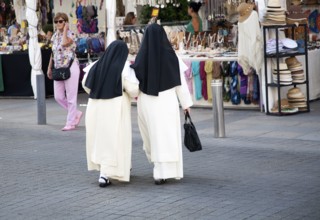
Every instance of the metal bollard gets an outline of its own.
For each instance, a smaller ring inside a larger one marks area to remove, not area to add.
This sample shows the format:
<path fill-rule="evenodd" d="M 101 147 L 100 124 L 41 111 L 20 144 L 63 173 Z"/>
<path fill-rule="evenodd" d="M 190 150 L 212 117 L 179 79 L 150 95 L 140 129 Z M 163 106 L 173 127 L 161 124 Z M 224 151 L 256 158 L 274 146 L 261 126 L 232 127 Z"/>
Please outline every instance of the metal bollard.
<path fill-rule="evenodd" d="M 215 138 L 220 137 L 225 137 L 225 127 L 224 116 L 223 99 L 222 92 L 223 94 L 222 87 L 222 80 L 220 79 L 216 79 L 218 80 L 211 80 L 212 98 L 213 115 L 214 131 L 214 136 Z"/>
<path fill-rule="evenodd" d="M 45 94 L 46 96 L 45 87 L 45 78 L 44 74 L 39 74 L 41 75 L 36 75 L 37 94 L 37 100 L 38 124 L 41 125 L 45 125 L 46 123 L 46 105 Z"/>

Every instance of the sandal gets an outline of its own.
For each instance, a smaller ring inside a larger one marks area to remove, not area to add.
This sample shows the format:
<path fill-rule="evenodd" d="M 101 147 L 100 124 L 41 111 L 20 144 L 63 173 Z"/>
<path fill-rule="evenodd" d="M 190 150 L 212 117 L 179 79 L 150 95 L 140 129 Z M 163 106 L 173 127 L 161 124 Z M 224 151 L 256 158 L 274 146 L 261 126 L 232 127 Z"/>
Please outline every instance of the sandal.
<path fill-rule="evenodd" d="M 166 179 L 155 179 L 155 184 L 157 185 L 161 185 L 166 183 Z"/>
<path fill-rule="evenodd" d="M 99 176 L 99 186 L 102 187 L 106 187 L 110 185 L 111 183 L 109 179 L 101 176 L 100 178 Z"/>

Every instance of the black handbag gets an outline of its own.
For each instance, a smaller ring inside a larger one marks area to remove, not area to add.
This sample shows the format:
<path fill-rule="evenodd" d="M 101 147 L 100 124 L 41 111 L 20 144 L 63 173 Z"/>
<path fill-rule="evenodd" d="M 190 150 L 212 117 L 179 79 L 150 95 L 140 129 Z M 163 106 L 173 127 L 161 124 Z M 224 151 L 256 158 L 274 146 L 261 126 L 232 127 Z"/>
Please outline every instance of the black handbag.
<path fill-rule="evenodd" d="M 64 68 L 54 68 L 54 62 L 52 59 L 53 64 L 52 75 L 52 79 L 57 81 L 61 81 L 69 79 L 71 74 L 70 69 L 70 68 L 72 64 L 74 59 L 72 58 L 69 63 L 68 67 Z"/>
<path fill-rule="evenodd" d="M 202 150 L 202 146 L 198 135 L 195 127 L 188 112 L 186 112 L 185 115 L 185 119 L 184 128 L 185 132 L 184 137 L 184 144 L 189 151 L 192 152 L 198 151 Z"/>

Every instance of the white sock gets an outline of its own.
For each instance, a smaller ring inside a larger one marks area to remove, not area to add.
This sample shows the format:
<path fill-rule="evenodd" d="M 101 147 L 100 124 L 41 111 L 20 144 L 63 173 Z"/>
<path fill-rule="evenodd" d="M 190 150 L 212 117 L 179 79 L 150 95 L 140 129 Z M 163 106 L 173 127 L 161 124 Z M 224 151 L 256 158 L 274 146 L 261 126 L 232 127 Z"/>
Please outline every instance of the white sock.
<path fill-rule="evenodd" d="M 104 180 L 109 178 L 103 174 L 100 174 L 99 181 L 98 179 L 99 183 L 106 183 L 106 181 Z M 101 178 L 102 176 L 103 178 Z M 103 179 L 104 177 L 105 179 Z"/>

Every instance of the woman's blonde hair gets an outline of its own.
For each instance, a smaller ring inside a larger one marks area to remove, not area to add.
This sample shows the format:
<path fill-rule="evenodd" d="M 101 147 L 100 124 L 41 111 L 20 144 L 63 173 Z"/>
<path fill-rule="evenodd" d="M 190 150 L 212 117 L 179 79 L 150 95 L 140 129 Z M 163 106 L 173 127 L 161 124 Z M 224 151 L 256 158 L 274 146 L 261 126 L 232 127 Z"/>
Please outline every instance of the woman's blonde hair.
<path fill-rule="evenodd" d="M 54 20 L 55 22 L 58 18 L 62 18 L 65 22 L 68 22 L 68 15 L 64 13 L 60 12 L 59 12 L 55 15 Z"/>

